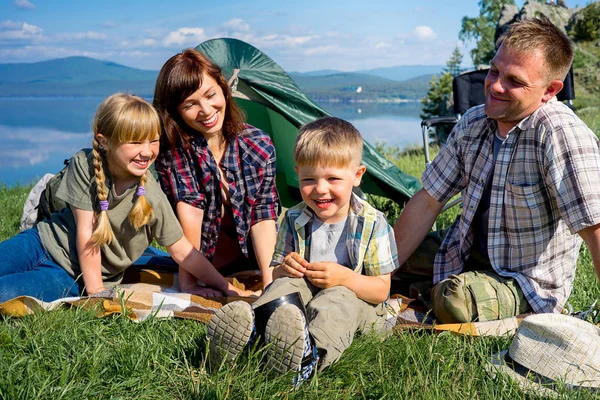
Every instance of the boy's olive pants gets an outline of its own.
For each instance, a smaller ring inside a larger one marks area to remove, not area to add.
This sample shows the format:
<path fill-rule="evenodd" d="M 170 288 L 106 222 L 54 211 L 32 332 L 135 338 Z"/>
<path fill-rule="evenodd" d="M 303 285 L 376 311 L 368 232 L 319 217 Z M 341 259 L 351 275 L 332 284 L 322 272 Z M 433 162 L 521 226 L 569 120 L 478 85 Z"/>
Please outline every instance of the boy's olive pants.
<path fill-rule="evenodd" d="M 342 354 L 351 344 L 356 332 L 367 333 L 373 331 L 377 333 L 384 333 L 386 311 L 383 304 L 375 305 L 366 302 L 358 298 L 354 292 L 343 286 L 321 289 L 313 285 L 305 278 L 277 278 L 253 304 L 253 309 L 278 298 L 294 292 L 299 292 L 306 309 L 309 331 L 313 337 L 316 345 L 320 352 L 319 371 L 339 359 Z"/>
<path fill-rule="evenodd" d="M 393 277 L 394 280 L 409 279 L 413 281 L 421 281 L 413 286 L 421 288 L 421 298 L 433 312 L 439 322 L 446 323 L 455 323 L 497 320 L 532 311 L 526 299 L 516 280 L 502 277 L 495 273 L 487 258 L 477 253 L 471 255 L 462 273 L 453 275 L 433 286 L 432 282 L 434 258 L 447 231 L 443 230 L 429 233 L 413 254 Z M 427 286 L 432 289 L 429 294 Z"/>

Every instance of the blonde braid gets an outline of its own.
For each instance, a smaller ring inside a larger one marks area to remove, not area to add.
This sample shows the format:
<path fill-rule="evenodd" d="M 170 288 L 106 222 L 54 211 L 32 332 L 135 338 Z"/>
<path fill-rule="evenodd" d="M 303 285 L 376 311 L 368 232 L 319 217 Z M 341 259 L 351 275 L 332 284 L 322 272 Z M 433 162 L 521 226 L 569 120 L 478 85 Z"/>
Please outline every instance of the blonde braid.
<path fill-rule="evenodd" d="M 145 193 L 145 185 L 147 181 L 148 177 L 147 178 L 148 171 L 141 177 L 137 192 L 137 199 L 129 215 L 129 220 L 132 226 L 137 230 L 138 230 L 149 222 L 154 216 L 154 212 L 152 207 L 146 198 Z"/>
<path fill-rule="evenodd" d="M 101 205 L 101 209 L 95 216 L 95 225 L 91 239 L 94 246 L 99 247 L 105 244 L 110 244 L 114 238 L 114 234 L 108 218 L 107 212 L 108 206 L 107 195 L 105 183 L 105 175 L 103 169 L 103 157 L 101 147 L 95 135 L 93 141 L 94 169 L 95 181 L 97 188 L 97 196 Z"/>

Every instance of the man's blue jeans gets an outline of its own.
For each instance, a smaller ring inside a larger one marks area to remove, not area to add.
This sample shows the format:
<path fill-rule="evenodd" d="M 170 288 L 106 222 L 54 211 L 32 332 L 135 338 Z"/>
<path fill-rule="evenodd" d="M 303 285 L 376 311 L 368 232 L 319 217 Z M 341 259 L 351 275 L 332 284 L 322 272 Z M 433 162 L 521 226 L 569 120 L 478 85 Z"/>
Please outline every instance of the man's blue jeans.
<path fill-rule="evenodd" d="M 52 301 L 60 298 L 72 296 L 80 296 L 78 284 L 65 270 L 52 259 L 42 244 L 37 228 L 34 227 L 0 243 L 0 303 L 16 297 L 26 295 L 46 301 Z"/>

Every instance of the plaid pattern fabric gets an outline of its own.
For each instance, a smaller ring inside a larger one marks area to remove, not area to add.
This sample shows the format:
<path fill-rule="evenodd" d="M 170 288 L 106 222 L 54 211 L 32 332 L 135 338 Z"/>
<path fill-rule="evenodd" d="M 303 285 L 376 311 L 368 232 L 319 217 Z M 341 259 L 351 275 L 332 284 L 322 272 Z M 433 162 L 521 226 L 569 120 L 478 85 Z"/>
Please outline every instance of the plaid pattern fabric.
<path fill-rule="evenodd" d="M 514 127 L 501 147 L 496 163 L 492 182 L 489 222 L 488 250 L 491 264 L 500 277 L 515 278 L 535 312 L 560 312 L 572 290 L 577 257 L 582 240 L 575 232 L 600 223 L 600 151 L 598 139 L 568 107 L 554 99 L 541 107 Z M 482 105 L 468 111 L 454 128 L 445 147 L 422 175 L 424 189 L 438 201 L 444 203 L 459 192 L 463 194 L 463 213 L 457 219 L 442 244 L 434 262 L 434 284 L 461 271 L 473 245 L 473 219 L 483 192 L 485 181 L 493 166 L 492 142 L 497 128 L 496 122 L 486 117 Z"/>
<path fill-rule="evenodd" d="M 247 125 L 245 130 L 229 143 L 222 158 L 221 167 L 228 182 L 235 225 L 241 250 L 247 257 L 248 253 L 247 244 L 250 227 L 263 220 L 276 220 L 280 209 L 279 198 L 275 182 L 276 167 L 274 146 L 269 136 L 257 128 Z M 202 226 L 201 251 L 210 260 L 214 254 L 221 223 L 221 207 L 222 203 L 220 171 L 208 147 L 206 139 L 201 135 L 196 135 L 190 149 L 177 148 L 174 152 L 167 148 L 162 150 L 156 162 L 156 168 L 161 186 L 173 207 L 181 201 L 205 211 Z"/>
<path fill-rule="evenodd" d="M 350 212 L 347 219 L 348 233 L 346 240 L 350 258 L 355 272 L 373 276 L 391 273 L 398 267 L 397 250 L 393 232 L 386 219 L 385 215 L 360 199 L 352 193 Z M 295 251 L 307 260 L 310 253 L 310 223 L 314 217 L 312 210 L 303 202 L 286 211 L 280 228 L 271 267 L 281 264 L 286 255 Z"/>

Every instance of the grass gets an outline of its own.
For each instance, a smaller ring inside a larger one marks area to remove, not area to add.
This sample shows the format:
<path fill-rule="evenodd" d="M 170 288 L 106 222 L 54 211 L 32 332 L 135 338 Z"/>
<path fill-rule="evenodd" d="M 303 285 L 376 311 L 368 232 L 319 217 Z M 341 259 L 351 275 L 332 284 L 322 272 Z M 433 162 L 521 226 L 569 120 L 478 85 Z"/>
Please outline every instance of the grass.
<path fill-rule="evenodd" d="M 290 390 L 290 376 L 274 376 L 263 367 L 261 349 L 243 356 L 232 368 L 224 366 L 218 371 L 207 372 L 205 362 L 206 357 L 205 326 L 194 321 L 174 319 L 166 320 L 150 319 L 141 323 L 133 323 L 121 315 L 98 319 L 92 311 L 72 308 L 17 318 L 3 318 L 0 322 L 0 399 L 257 399 L 261 398 L 328 399 L 508 399 L 537 398 L 535 394 L 525 396 L 516 384 L 502 376 L 493 378 L 485 370 L 489 356 L 510 345 L 510 337 L 480 338 L 457 336 L 446 333 L 435 335 L 423 330 L 396 332 L 384 341 L 368 336 L 358 337 L 340 360 L 295 391 Z M 0 187 L 0 241 L 8 238 L 17 232 L 22 209 L 29 187 Z M 578 266 L 574 292 L 570 300 L 575 309 L 584 309 L 600 296 L 600 287 L 595 276 L 588 251 L 584 247 Z M 398 166 L 408 173 L 418 177 L 424 168 L 423 154 L 411 150 L 397 159 Z M 438 228 L 448 226 L 460 211 L 458 206 L 438 218 Z M 589 399 L 591 394 L 583 393 L 569 393 L 569 398 Z"/>

